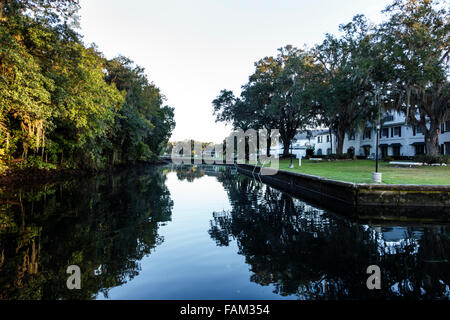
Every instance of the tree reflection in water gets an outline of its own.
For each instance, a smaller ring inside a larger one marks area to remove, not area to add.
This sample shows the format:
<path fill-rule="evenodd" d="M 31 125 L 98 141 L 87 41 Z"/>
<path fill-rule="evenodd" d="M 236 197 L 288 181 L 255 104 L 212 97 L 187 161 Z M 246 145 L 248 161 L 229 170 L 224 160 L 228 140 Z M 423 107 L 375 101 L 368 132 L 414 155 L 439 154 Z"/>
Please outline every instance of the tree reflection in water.
<path fill-rule="evenodd" d="M 450 297 L 449 276 L 450 230 L 448 226 L 411 226 L 377 227 L 360 224 L 318 209 L 247 177 L 226 175 L 219 179 L 227 191 L 232 208 L 231 212 L 214 212 L 209 233 L 219 246 L 228 246 L 230 241 L 237 240 L 238 253 L 245 256 L 246 261 L 251 267 L 251 281 L 263 285 L 273 285 L 277 294 L 284 295 L 295 295 L 301 299 L 332 299 L 389 298 L 403 297 L 412 298 L 446 298 Z M 366 284 L 367 277 L 366 270 L 368 266 L 373 264 L 381 266 L 382 290 L 368 290 Z"/>
<path fill-rule="evenodd" d="M 93 299 L 99 292 L 107 295 L 109 288 L 121 285 L 136 276 L 140 270 L 139 261 L 164 240 L 158 234 L 159 225 L 171 219 L 172 201 L 165 183 L 166 175 L 160 169 L 148 170 L 141 172 L 127 172 L 117 175 L 102 175 L 92 178 L 52 185 L 26 188 L 0 190 L 0 299 Z M 82 275 L 81 290 L 67 290 L 66 285 L 67 276 L 66 268 L 73 264 L 80 266 Z"/>
<path fill-rule="evenodd" d="M 104 175 L 43 186 L 25 187 L 14 189 L 0 189 L 0 299 L 91 299 L 102 293 L 107 295 L 110 289 L 123 284 L 141 273 L 140 260 L 151 253 L 163 240 L 159 227 L 171 219 L 173 203 L 165 183 L 167 171 L 175 171 L 179 180 L 193 182 L 205 175 L 217 177 L 227 191 L 232 210 L 228 212 L 215 212 L 208 231 L 218 246 L 227 246 L 234 240 L 238 246 L 238 254 L 243 255 L 252 272 L 250 280 L 261 285 L 272 285 L 278 295 L 292 295 L 302 299 L 385 298 L 405 297 L 414 298 L 446 298 L 450 296 L 448 255 L 450 251 L 449 226 L 395 226 L 363 225 L 318 209 L 244 176 L 231 174 L 225 167 L 205 166 L 170 166 L 162 168 L 128 171 L 115 175 Z M 382 273 L 382 291 L 369 291 L 366 286 L 367 267 L 373 264 L 380 265 Z M 73 264 L 80 266 L 82 274 L 81 290 L 66 289 L 67 267 Z M 203 223 L 202 215 L 191 217 L 199 223 Z M 180 273 L 186 264 L 180 261 Z M 179 283 L 168 283 L 176 289 Z"/>
<path fill-rule="evenodd" d="M 176 172 L 178 180 L 181 181 L 193 182 L 195 180 L 201 178 L 206 175 L 209 176 L 222 176 L 223 173 L 226 172 L 226 168 L 224 166 L 208 165 L 193 165 L 186 164 L 182 165 L 170 165 L 169 169 Z"/>

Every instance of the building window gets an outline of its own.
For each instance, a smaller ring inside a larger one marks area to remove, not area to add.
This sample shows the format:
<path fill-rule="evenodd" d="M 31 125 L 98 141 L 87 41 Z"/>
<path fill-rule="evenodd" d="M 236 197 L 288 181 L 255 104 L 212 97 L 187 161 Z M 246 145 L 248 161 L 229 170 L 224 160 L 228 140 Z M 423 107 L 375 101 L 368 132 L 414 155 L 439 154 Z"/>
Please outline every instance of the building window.
<path fill-rule="evenodd" d="M 382 131 L 382 137 L 384 137 L 388 138 L 389 136 L 389 128 L 383 128 Z"/>
<path fill-rule="evenodd" d="M 392 149 L 393 152 L 393 156 L 397 156 L 396 157 L 400 156 L 400 146 L 393 146 Z"/>
<path fill-rule="evenodd" d="M 388 115 L 383 118 L 383 122 L 387 122 L 395 120 L 394 119 L 393 115 Z"/>
<path fill-rule="evenodd" d="M 330 155 L 331 153 L 331 148 L 328 148 L 327 151 L 327 155 Z"/>
<path fill-rule="evenodd" d="M 349 140 L 355 140 L 355 136 L 356 136 L 354 129 L 353 131 L 352 129 L 348 135 Z"/>
<path fill-rule="evenodd" d="M 318 136 L 318 143 L 322 143 L 322 136 Z"/>
<path fill-rule="evenodd" d="M 450 132 L 450 120 L 447 120 L 441 124 L 441 133 Z"/>
<path fill-rule="evenodd" d="M 322 149 L 318 149 L 317 154 L 318 155 L 322 155 Z"/>
<path fill-rule="evenodd" d="M 394 136 L 402 137 L 401 136 L 401 127 L 399 126 L 397 127 L 395 127 L 394 130 Z"/>
<path fill-rule="evenodd" d="M 446 142 L 444 143 L 445 147 L 445 153 L 446 155 L 450 155 L 450 142 Z"/>
<path fill-rule="evenodd" d="M 424 155 L 425 153 L 425 145 L 417 145 L 415 146 L 416 150 L 416 155 Z"/>
<path fill-rule="evenodd" d="M 420 126 L 414 126 L 413 129 L 413 136 L 415 136 L 417 134 L 422 133 L 423 135 L 423 128 Z"/>
<path fill-rule="evenodd" d="M 363 146 L 363 148 L 364 156 L 367 157 L 370 155 L 370 146 L 366 145 L 367 146 Z"/>
<path fill-rule="evenodd" d="M 363 139 L 371 139 L 371 128 L 367 128 L 364 130 Z"/>
<path fill-rule="evenodd" d="M 328 134 L 326 137 L 326 142 L 330 142 L 330 137 Z"/>
<path fill-rule="evenodd" d="M 381 154 L 382 158 L 386 158 L 388 155 L 388 147 L 386 146 L 380 146 Z"/>

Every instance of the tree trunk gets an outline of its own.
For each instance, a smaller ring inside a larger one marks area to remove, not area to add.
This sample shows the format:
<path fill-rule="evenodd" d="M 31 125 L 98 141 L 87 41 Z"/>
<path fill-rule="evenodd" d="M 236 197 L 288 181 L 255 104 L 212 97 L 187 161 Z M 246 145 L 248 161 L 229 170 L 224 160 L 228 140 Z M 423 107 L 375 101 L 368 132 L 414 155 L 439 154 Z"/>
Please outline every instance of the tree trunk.
<path fill-rule="evenodd" d="M 287 139 L 283 139 L 282 137 L 283 145 L 283 157 L 288 157 L 290 153 L 290 149 L 289 151 L 290 145 L 290 140 L 286 138 Z"/>
<path fill-rule="evenodd" d="M 440 153 L 439 141 L 438 136 L 440 133 L 440 125 L 441 125 L 440 121 L 436 120 L 430 123 L 430 129 L 428 130 L 424 130 L 425 132 L 425 140 L 426 152 L 428 155 L 435 156 L 439 155 Z"/>
<path fill-rule="evenodd" d="M 6 0 L 0 0 L 0 20 L 3 19 L 3 11 L 6 4 Z"/>
<path fill-rule="evenodd" d="M 330 145 L 330 152 L 331 154 L 335 153 L 333 151 L 333 147 L 332 134 L 331 129 L 329 133 Z"/>
<path fill-rule="evenodd" d="M 272 140 L 270 135 L 270 131 L 267 138 L 267 152 L 266 152 L 268 157 L 270 157 L 270 152 Z"/>
<path fill-rule="evenodd" d="M 116 159 L 116 150 L 113 150 L 112 163 L 112 165 L 115 165 Z"/>
<path fill-rule="evenodd" d="M 338 129 L 337 134 L 337 153 L 338 155 L 342 155 L 343 153 L 344 142 L 345 136 L 345 130 L 341 129 Z"/>
<path fill-rule="evenodd" d="M 245 148 L 245 158 L 246 162 L 248 162 L 250 158 L 249 157 L 250 153 L 249 138 L 247 137 L 246 136 L 244 140 Z"/>

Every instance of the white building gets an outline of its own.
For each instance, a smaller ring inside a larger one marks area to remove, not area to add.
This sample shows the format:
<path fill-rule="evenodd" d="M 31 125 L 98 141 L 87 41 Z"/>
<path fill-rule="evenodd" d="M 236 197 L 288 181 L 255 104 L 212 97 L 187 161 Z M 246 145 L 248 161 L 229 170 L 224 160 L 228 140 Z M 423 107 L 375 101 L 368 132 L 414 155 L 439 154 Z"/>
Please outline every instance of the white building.
<path fill-rule="evenodd" d="M 295 136 L 291 144 L 290 150 L 289 150 L 291 154 L 293 154 L 298 158 L 306 156 L 306 150 L 311 147 L 314 147 L 316 139 L 315 137 L 325 132 L 328 132 L 328 130 L 323 130 L 317 129 L 319 130 L 308 130 L 307 132 L 299 133 Z M 281 141 L 276 147 L 271 147 L 271 154 L 276 154 L 283 155 L 283 145 Z"/>
<path fill-rule="evenodd" d="M 412 156 L 426 153 L 424 135 L 419 128 L 405 124 L 405 116 L 395 111 L 385 115 L 383 119 L 379 137 L 379 157 L 394 156 Z M 336 153 L 336 149 L 337 143 L 335 135 L 330 136 L 329 132 L 326 128 L 325 130 L 313 130 L 310 139 L 305 140 L 303 134 L 295 136 L 304 139 L 297 139 L 293 143 L 293 154 L 305 156 L 307 146 L 314 146 L 314 155 L 324 155 Z M 369 158 L 375 158 L 376 150 L 376 128 L 367 125 L 364 131 L 359 128 L 355 128 L 353 134 L 346 134 L 344 141 L 343 153 L 348 153 L 352 147 L 356 156 L 365 156 Z M 450 118 L 442 124 L 439 140 L 441 154 L 445 154 L 450 155 Z M 271 149 L 276 153 L 282 154 L 283 150 L 283 145 L 279 143 L 279 147 Z"/>

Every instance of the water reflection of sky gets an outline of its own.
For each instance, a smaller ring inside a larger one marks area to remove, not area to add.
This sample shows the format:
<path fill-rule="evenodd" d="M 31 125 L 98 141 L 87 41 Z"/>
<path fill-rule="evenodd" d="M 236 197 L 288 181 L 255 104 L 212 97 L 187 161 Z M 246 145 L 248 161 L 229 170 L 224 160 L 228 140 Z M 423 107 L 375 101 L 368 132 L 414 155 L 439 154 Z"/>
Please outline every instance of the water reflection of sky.
<path fill-rule="evenodd" d="M 398 298 L 424 299 L 449 298 L 450 269 L 449 264 L 450 242 L 448 225 L 410 225 L 358 222 L 290 196 L 250 178 L 228 171 L 223 167 L 162 167 L 128 171 L 115 175 L 103 175 L 48 187 L 5 191 L 0 197 L 0 299 L 106 299 L 101 292 L 108 292 L 109 299 L 345 299 Z M 66 290 L 67 263 L 80 265 L 84 277 L 81 290 Z M 382 269 L 382 290 L 373 292 L 367 289 L 367 266 L 377 264 Z"/>
<path fill-rule="evenodd" d="M 152 254 L 142 260 L 140 275 L 124 285 L 110 290 L 108 298 L 115 299 L 208 299 L 310 299 L 313 291 L 316 298 L 326 298 L 330 280 L 325 273 L 315 281 L 300 287 L 297 293 L 280 293 L 276 286 L 285 286 L 279 282 L 262 284 L 252 280 L 259 271 L 248 261 L 255 258 L 244 255 L 242 251 L 245 244 L 239 241 L 239 236 L 229 234 L 230 242 L 225 246 L 217 246 L 206 231 L 211 228 L 212 219 L 233 220 L 233 208 L 230 197 L 230 190 L 217 180 L 217 170 L 205 170 L 203 174 L 190 181 L 181 179 L 175 172 L 168 173 L 166 183 L 174 203 L 171 221 L 158 230 L 164 241 Z M 294 211 L 298 210 L 302 214 L 289 217 L 294 232 L 291 236 L 291 241 L 300 241 L 306 232 L 311 232 L 312 237 L 319 242 L 328 229 L 338 222 L 345 226 L 367 231 L 376 244 L 379 256 L 395 256 L 410 247 L 409 255 L 417 255 L 425 228 L 433 228 L 429 227 L 360 225 L 306 203 L 298 199 L 293 199 Z M 409 279 L 404 279 L 390 285 L 391 294 L 402 296 L 409 290 L 413 293 L 414 287 Z M 263 196 L 270 188 L 264 185 L 259 185 L 257 201 L 250 204 L 249 208 L 257 211 L 260 205 L 272 207 L 271 200 Z M 339 296 L 349 294 L 350 288 L 342 287 Z M 446 287 L 444 291 L 448 297 L 450 290 L 443 280 L 438 280 Z M 309 231 L 301 228 L 304 224 L 315 226 Z M 279 270 L 289 276 L 289 271 Z M 421 294 L 425 294 L 424 288 L 420 288 Z M 236 200 L 233 204 L 236 211 Z"/>
<path fill-rule="evenodd" d="M 169 190 L 174 204 L 172 212 L 172 220 L 165 226 L 159 229 L 159 233 L 165 241 L 148 256 L 141 261 L 141 270 L 139 276 L 120 287 L 112 288 L 109 292 L 109 299 L 245 299 L 251 297 L 255 299 L 279 299 L 280 297 L 272 292 L 271 286 L 261 287 L 257 284 L 249 281 L 252 274 L 249 269 L 244 256 L 236 254 L 238 250 L 237 244 L 234 240 L 228 247 L 217 247 L 210 237 L 207 231 L 210 227 L 210 222 L 213 211 L 221 212 L 231 210 L 228 197 L 223 187 L 215 177 L 206 175 L 191 182 L 179 180 L 175 172 L 170 172 L 167 176 L 166 184 Z M 97 299 L 104 299 L 103 295 L 98 295 Z"/>

